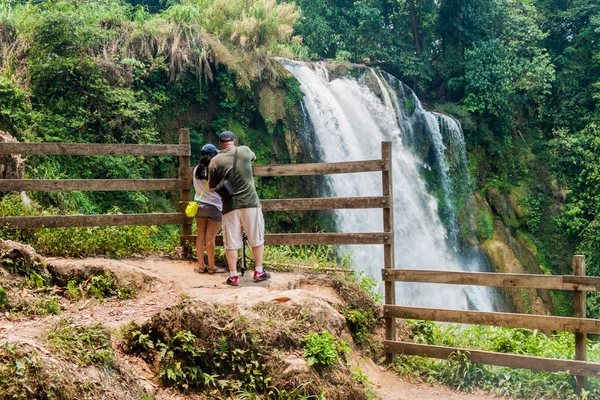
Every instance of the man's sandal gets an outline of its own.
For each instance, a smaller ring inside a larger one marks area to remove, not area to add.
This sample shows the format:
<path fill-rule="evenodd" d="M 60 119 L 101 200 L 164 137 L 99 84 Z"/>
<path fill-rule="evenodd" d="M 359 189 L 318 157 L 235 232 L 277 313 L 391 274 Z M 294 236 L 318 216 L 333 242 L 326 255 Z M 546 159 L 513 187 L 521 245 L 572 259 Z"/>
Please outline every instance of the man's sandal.
<path fill-rule="evenodd" d="M 208 274 L 222 273 L 229 272 L 226 269 L 218 267 L 214 268 L 216 269 L 207 269 Z"/>

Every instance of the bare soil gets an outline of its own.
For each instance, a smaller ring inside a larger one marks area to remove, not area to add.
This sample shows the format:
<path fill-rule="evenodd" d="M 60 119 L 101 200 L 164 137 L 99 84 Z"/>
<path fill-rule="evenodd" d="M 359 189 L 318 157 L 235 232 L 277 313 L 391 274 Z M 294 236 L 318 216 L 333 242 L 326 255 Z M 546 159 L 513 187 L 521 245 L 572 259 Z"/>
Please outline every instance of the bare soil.
<path fill-rule="evenodd" d="M 134 299 L 102 301 L 85 299 L 71 305 L 58 316 L 35 317 L 16 320 L 9 319 L 7 314 L 0 314 L 0 342 L 26 343 L 42 354 L 49 354 L 41 340 L 41 335 L 60 319 L 70 319 L 82 323 L 102 323 L 109 328 L 117 330 L 131 320 L 141 325 L 161 310 L 179 303 L 183 296 L 204 301 L 235 305 L 243 313 L 261 302 L 282 301 L 304 304 L 308 298 L 339 306 L 343 301 L 332 287 L 321 284 L 315 275 L 295 272 L 275 272 L 269 281 L 253 283 L 251 271 L 241 278 L 239 288 L 226 285 L 227 274 L 201 274 L 194 272 L 196 264 L 192 262 L 159 258 L 145 258 L 116 260 L 100 258 L 88 259 L 71 259 L 49 258 L 49 267 L 68 273 L 76 270 L 101 266 L 115 273 L 122 284 L 128 284 L 136 288 L 138 294 Z M 374 389 L 382 399 L 399 400 L 410 399 L 429 400 L 434 399 L 469 400 L 497 398 L 492 394 L 480 392 L 472 393 L 457 393 L 448 388 L 415 380 L 406 380 L 369 359 L 360 358 L 357 353 L 356 358 L 362 370 L 367 374 Z M 156 378 L 145 363 L 134 357 L 120 354 L 124 363 L 136 373 L 144 386 L 153 393 L 156 399 L 183 399 L 206 398 L 201 395 L 184 395 L 174 390 L 160 387 L 156 383 Z"/>

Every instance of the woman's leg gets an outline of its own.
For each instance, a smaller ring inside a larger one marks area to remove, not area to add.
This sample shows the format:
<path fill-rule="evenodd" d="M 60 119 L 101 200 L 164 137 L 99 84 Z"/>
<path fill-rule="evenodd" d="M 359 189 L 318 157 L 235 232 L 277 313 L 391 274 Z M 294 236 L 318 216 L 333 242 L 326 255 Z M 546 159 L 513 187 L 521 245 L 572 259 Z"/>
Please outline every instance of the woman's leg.
<path fill-rule="evenodd" d="M 207 226 L 210 221 L 205 218 L 196 218 L 197 233 L 196 246 L 196 251 L 199 264 L 199 268 L 200 272 L 204 272 L 205 268 L 204 261 L 204 245 L 206 236 Z M 213 261 L 214 259 L 214 245 L 213 247 Z M 210 261 L 210 254 L 209 259 Z"/>
<path fill-rule="evenodd" d="M 208 269 L 214 271 L 216 270 L 215 263 L 215 239 L 217 235 L 219 229 L 221 225 L 221 221 L 214 221 L 208 220 L 206 230 L 206 234 L 205 238 L 206 242 L 206 248 L 208 260 Z"/>

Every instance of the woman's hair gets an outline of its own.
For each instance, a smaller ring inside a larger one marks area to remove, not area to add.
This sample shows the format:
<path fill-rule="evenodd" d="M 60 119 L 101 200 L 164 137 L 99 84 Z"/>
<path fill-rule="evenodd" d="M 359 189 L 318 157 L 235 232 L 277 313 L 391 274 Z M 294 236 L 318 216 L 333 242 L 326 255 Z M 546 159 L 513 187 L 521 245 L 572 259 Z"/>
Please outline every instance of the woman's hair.
<path fill-rule="evenodd" d="M 196 179 L 201 179 L 208 180 L 208 166 L 213 157 L 217 155 L 217 153 L 213 153 L 201 152 L 201 156 L 199 161 L 196 167 L 195 175 Z"/>

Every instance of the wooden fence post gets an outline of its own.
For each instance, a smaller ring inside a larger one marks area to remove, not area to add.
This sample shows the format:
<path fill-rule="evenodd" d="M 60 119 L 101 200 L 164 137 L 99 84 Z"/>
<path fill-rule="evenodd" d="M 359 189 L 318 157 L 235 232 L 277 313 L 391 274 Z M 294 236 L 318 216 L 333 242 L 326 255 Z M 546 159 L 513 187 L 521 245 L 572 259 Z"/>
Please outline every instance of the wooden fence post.
<path fill-rule="evenodd" d="M 574 317 L 581 318 L 586 318 L 586 291 L 582 290 L 576 290 L 574 293 Z M 586 340 L 587 334 L 576 332 L 575 335 L 575 360 L 586 361 Z M 585 259 L 585 255 L 574 255 L 572 262 L 573 272 L 574 276 L 586 276 Z M 587 377 L 576 375 L 577 393 L 580 393 L 582 389 L 586 387 L 587 383 Z"/>
<path fill-rule="evenodd" d="M 382 142 L 381 153 L 382 151 L 382 160 L 385 167 L 382 172 L 382 192 L 383 196 L 389 196 L 389 201 L 383 209 L 383 229 L 389 236 L 384 245 L 384 269 L 395 269 L 394 248 L 394 233 L 393 210 L 392 158 L 391 142 Z M 391 341 L 396 341 L 396 319 L 384 314 L 386 331 L 386 340 Z M 384 287 L 385 295 L 385 305 L 395 305 L 395 281 L 385 281 Z M 393 353 L 386 353 L 386 362 L 391 363 L 393 359 Z"/>
<path fill-rule="evenodd" d="M 184 212 L 187 204 L 190 200 L 191 186 L 190 163 L 191 156 L 180 156 L 179 161 L 178 178 L 181 180 L 188 180 L 189 184 L 186 189 L 180 190 L 179 203 L 180 212 Z M 188 236 L 192 234 L 192 220 L 187 218 L 182 225 L 182 232 L 180 238 L 180 244 L 183 249 L 183 254 L 186 258 L 190 256 L 190 248 L 183 236 Z M 190 142 L 189 129 L 185 128 L 182 128 L 178 130 L 179 136 L 179 144 L 190 146 Z"/>

